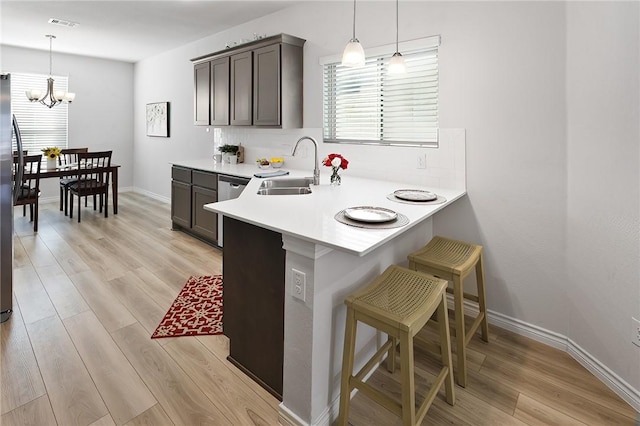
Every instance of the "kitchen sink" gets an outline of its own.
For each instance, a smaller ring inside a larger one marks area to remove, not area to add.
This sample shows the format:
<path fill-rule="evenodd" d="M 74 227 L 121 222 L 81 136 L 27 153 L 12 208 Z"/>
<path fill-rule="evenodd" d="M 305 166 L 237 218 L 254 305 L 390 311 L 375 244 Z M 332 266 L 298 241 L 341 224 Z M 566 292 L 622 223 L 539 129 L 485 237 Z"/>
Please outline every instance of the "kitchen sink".
<path fill-rule="evenodd" d="M 288 178 L 286 179 L 271 179 L 263 181 L 257 192 L 258 195 L 296 195 L 309 194 L 312 192 L 309 186 L 313 181 L 313 178 Z"/>
<path fill-rule="evenodd" d="M 313 181 L 313 177 L 307 177 L 303 178 L 295 178 L 273 179 L 268 179 L 263 181 L 259 189 L 270 188 L 281 188 L 308 187 Z"/>
<path fill-rule="evenodd" d="M 313 191 L 308 187 L 278 187 L 274 188 L 260 188 L 257 193 L 259 195 L 292 195 L 309 194 Z"/>

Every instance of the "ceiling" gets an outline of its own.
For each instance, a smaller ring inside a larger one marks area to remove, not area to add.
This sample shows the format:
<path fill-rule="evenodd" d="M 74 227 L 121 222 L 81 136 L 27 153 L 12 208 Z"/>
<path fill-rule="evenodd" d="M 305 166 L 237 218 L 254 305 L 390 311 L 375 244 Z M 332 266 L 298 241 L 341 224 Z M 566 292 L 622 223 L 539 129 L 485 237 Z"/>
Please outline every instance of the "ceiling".
<path fill-rule="evenodd" d="M 143 59 L 280 10 L 293 4 L 293 1 L 232 1 L 210 0 L 150 1 L 146 0 L 130 1 L 91 1 L 87 0 L 71 1 L 60 1 L 0 0 L 0 43 L 20 47 L 49 50 L 49 42 L 45 35 L 52 34 L 57 37 L 53 42 L 53 51 L 134 62 Z M 48 23 L 50 17 L 80 23 L 72 28 Z"/>

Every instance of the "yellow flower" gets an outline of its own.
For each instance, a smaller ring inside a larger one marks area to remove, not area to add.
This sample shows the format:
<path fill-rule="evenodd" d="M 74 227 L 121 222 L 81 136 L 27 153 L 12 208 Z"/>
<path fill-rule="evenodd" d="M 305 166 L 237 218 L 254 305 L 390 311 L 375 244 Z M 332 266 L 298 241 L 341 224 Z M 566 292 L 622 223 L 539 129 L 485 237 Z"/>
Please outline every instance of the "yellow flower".
<path fill-rule="evenodd" d="M 44 155 L 50 159 L 57 159 L 61 152 L 60 148 L 56 147 L 47 147 L 41 150 L 44 154 Z"/>

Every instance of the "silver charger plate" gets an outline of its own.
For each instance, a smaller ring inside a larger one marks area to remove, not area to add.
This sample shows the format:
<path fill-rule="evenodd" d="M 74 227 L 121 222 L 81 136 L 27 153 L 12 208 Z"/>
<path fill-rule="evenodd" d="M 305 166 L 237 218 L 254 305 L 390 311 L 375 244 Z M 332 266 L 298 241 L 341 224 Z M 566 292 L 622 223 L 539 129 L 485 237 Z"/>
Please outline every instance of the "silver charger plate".
<path fill-rule="evenodd" d="M 395 220 L 398 216 L 396 212 L 392 210 L 380 207 L 366 206 L 361 206 L 344 209 L 344 215 L 348 218 L 355 221 L 369 223 L 380 223 L 389 222 Z"/>
<path fill-rule="evenodd" d="M 407 201 L 420 202 L 432 201 L 438 198 L 437 194 L 429 191 L 424 190 L 412 189 L 401 189 L 393 192 L 393 194 L 396 198 Z"/>

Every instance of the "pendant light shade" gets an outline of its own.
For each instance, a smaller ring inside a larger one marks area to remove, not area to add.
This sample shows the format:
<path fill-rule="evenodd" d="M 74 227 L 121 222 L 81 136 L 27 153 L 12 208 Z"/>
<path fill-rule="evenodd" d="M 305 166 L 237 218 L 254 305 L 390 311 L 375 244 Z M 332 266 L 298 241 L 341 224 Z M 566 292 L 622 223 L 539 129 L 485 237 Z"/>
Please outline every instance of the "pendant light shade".
<path fill-rule="evenodd" d="M 47 92 L 42 96 L 42 91 L 37 89 L 31 89 L 26 91 L 25 93 L 28 99 L 32 102 L 38 102 L 47 107 L 50 108 L 63 102 L 64 101 L 71 103 L 75 98 L 75 93 L 62 91 L 63 90 L 54 90 L 54 80 L 52 77 L 52 40 L 56 38 L 54 35 L 46 35 L 50 42 L 49 56 L 50 62 L 49 77 L 47 80 Z"/>
<path fill-rule="evenodd" d="M 387 70 L 389 74 L 405 74 L 407 71 L 406 64 L 402 55 L 399 51 L 398 44 L 398 29 L 399 25 L 398 10 L 398 4 L 399 0 L 396 0 L 396 51 L 389 61 Z"/>
<path fill-rule="evenodd" d="M 365 55 L 364 50 L 358 39 L 356 38 L 355 31 L 356 9 L 356 0 L 354 0 L 353 28 L 353 35 L 351 39 L 346 46 L 343 52 L 342 61 L 342 65 L 348 67 L 361 67 L 365 65 Z"/>

